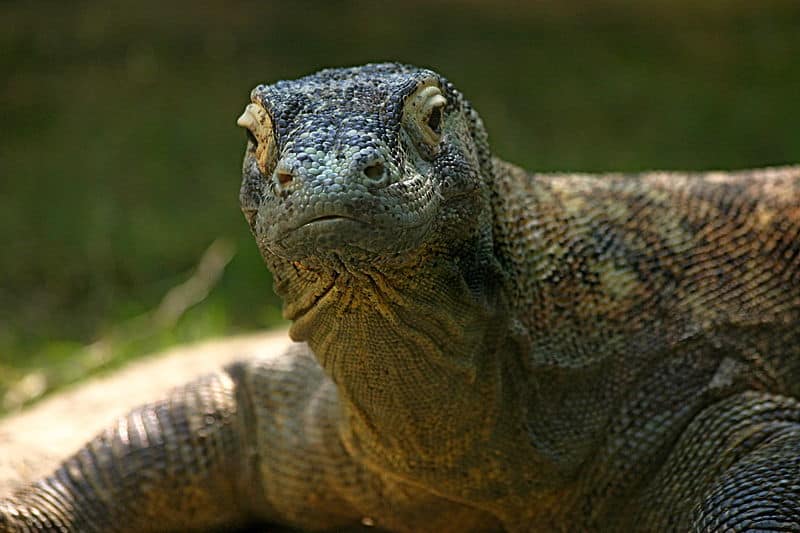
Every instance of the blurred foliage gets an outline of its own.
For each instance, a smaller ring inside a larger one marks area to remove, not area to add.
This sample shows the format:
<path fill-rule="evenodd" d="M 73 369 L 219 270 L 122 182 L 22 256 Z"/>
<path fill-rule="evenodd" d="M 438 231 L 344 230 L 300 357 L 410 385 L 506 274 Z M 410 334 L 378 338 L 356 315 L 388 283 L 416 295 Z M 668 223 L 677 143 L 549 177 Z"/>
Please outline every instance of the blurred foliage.
<path fill-rule="evenodd" d="M 237 208 L 238 172 L 245 135 L 233 125 L 254 84 L 306 74 L 322 67 L 394 60 L 429 66 L 445 74 L 472 99 L 487 123 L 496 153 L 534 170 L 639 170 L 649 168 L 729 168 L 800 162 L 800 5 L 796 0 L 755 2 L 712 0 L 481 2 L 475 0 L 378 2 L 157 2 L 153 0 L 94 2 L 5 2 L 0 5 L 0 306 L 0 413 L 93 371 L 112 368 L 131 357 L 180 342 L 278 324 L 279 303 Z M 209 285 L 169 320 L 159 319 L 173 292 L 197 282 Z M 217 268 L 207 280 L 201 275 L 209 260 Z"/>

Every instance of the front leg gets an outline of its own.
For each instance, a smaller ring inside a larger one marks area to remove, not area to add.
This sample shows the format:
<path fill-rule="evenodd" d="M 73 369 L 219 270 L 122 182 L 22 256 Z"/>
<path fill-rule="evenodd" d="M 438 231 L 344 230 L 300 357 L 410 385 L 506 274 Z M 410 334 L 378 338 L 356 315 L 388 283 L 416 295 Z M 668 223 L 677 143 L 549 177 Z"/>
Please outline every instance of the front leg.
<path fill-rule="evenodd" d="M 303 457 L 302 445 L 296 449 L 283 445 L 275 449 L 262 449 L 265 434 L 274 442 L 309 441 L 327 430 L 304 425 L 299 419 L 302 410 L 311 410 L 310 418 L 318 418 L 308 406 L 321 383 L 321 375 L 307 358 L 291 353 L 259 363 L 236 364 L 221 372 L 208 376 L 173 391 L 168 399 L 137 408 L 100 434 L 48 476 L 21 489 L 0 502 L 0 531 L 183 531 L 233 527 L 256 521 L 268 521 L 320 525 L 325 524 L 358 523 L 358 518 L 347 504 L 328 492 L 300 521 L 287 512 L 324 491 L 324 484 L 318 485 L 304 473 L 315 469 L 301 467 L 321 458 Z M 259 392 L 252 389 L 256 382 L 264 387 Z M 299 501 L 288 501 L 300 494 L 305 495 Z"/>
<path fill-rule="evenodd" d="M 705 531 L 800 531 L 800 403 L 792 398 L 752 392 L 733 396 L 706 410 L 693 421 L 676 445 L 665 466 L 643 497 L 649 511 L 637 521 L 640 527 L 657 529 Z"/>
<path fill-rule="evenodd" d="M 248 506 L 239 496 L 242 490 L 242 415 L 237 406 L 237 387 L 230 375 L 224 372 L 205 377 L 173 391 L 168 399 L 137 408 L 94 438 L 50 475 L 22 488 L 5 500 L 0 500 L 0 531 L 127 531 L 176 530 L 245 522 L 249 512 Z"/>

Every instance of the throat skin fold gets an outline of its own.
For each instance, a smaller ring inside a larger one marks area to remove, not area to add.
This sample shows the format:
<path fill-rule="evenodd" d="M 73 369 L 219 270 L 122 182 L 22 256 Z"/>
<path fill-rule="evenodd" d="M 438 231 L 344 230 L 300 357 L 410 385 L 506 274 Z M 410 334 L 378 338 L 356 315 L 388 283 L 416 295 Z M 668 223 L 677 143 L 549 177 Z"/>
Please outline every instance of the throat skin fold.
<path fill-rule="evenodd" d="M 457 261 L 432 255 L 414 254 L 426 258 L 413 265 L 345 268 L 335 272 L 300 263 L 273 265 L 276 292 L 284 299 L 284 316 L 294 321 L 289 333 L 294 340 L 307 342 L 328 376 L 336 383 L 342 411 L 340 434 L 346 448 L 365 463 L 406 480 L 434 488 L 454 500 L 489 502 L 509 498 L 512 486 L 526 485 L 533 488 L 534 479 L 550 468 L 521 449 L 531 445 L 523 435 L 530 388 L 518 380 L 526 372 L 519 367 L 521 345 L 509 321 L 502 270 L 488 252 Z M 497 464 L 496 476 L 485 476 L 486 463 Z M 473 242 L 471 250 L 482 249 Z"/>

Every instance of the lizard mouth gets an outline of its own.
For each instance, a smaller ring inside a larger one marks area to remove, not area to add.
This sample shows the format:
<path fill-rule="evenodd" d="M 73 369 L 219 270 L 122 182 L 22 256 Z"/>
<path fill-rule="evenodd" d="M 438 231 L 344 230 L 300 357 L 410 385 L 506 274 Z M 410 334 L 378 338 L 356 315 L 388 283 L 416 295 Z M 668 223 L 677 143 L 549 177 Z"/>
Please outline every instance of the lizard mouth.
<path fill-rule="evenodd" d="M 294 229 L 306 228 L 310 227 L 322 229 L 330 229 L 342 223 L 353 223 L 364 224 L 364 222 L 353 217 L 342 215 L 323 215 L 309 218 L 299 223 Z"/>
<path fill-rule="evenodd" d="M 338 212 L 332 209 L 326 212 L 306 213 L 288 220 L 286 216 L 275 216 L 272 223 L 263 224 L 256 230 L 258 239 L 263 243 L 264 248 L 278 256 L 291 259 L 301 259 L 314 256 L 344 258 L 360 261 L 374 259 L 385 254 L 395 256 L 420 244 L 430 228 L 432 221 L 428 219 L 418 220 L 404 224 L 388 217 L 372 216 L 354 216 L 343 209 Z"/>
<path fill-rule="evenodd" d="M 381 238 L 384 232 L 380 226 L 346 214 L 325 214 L 307 216 L 284 227 L 282 231 L 278 230 L 280 235 L 276 241 L 280 246 L 293 254 L 298 253 L 305 255 L 314 251 L 356 249 L 366 249 L 370 247 L 370 242 Z"/>

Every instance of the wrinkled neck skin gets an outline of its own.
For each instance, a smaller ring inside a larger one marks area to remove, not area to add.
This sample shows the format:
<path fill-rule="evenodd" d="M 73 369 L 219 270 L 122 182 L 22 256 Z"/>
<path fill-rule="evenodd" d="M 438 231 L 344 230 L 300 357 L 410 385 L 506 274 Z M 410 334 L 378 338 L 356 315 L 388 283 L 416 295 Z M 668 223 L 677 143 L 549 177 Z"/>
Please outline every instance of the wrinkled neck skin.
<path fill-rule="evenodd" d="M 485 499 L 484 493 L 498 494 L 508 489 L 489 486 L 492 482 L 477 472 L 489 453 L 494 461 L 509 462 L 501 456 L 519 448 L 518 432 L 526 395 L 522 371 L 515 367 L 520 360 L 509 320 L 502 273 L 489 248 L 470 241 L 459 248 L 465 253 L 458 258 L 425 247 L 399 259 L 355 265 L 342 261 L 336 269 L 320 266 L 316 260 L 272 263 L 276 291 L 284 300 L 284 314 L 293 321 L 290 333 L 294 340 L 307 342 L 337 387 L 345 416 L 341 432 L 346 446 L 363 460 L 406 479 L 441 487 L 455 482 L 462 493 L 467 486 L 477 493 L 463 496 Z M 475 474 L 475 483 L 465 482 L 464 476 Z"/>

